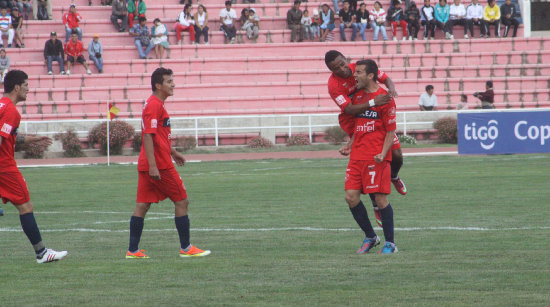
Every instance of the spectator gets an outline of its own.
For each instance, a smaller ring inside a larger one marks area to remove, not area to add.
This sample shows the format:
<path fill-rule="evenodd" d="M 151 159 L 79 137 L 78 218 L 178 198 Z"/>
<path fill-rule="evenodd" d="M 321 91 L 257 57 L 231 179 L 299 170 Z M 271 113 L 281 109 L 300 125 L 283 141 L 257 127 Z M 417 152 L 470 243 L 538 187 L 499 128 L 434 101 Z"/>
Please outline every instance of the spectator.
<path fill-rule="evenodd" d="M 466 16 L 466 10 L 463 4 L 460 3 L 460 0 L 454 0 L 454 3 L 450 7 L 449 12 L 450 18 L 449 23 L 449 27 L 448 27 L 450 35 L 450 39 L 454 39 L 453 31 L 454 25 L 462 25 L 464 29 L 464 38 L 467 39 L 469 38 L 467 34 L 468 26 Z"/>
<path fill-rule="evenodd" d="M 245 24 L 247 20 L 248 22 L 249 16 L 249 10 L 248 8 L 244 8 L 241 10 L 241 14 L 239 18 L 239 21 L 241 25 L 241 30 L 245 31 L 244 30 L 243 27 Z"/>
<path fill-rule="evenodd" d="M 369 13 L 367 9 L 366 10 L 366 5 L 365 3 L 361 3 L 360 7 L 355 16 L 355 27 L 358 31 L 359 29 L 359 33 L 361 36 L 363 41 L 366 41 L 366 30 L 369 26 Z"/>
<path fill-rule="evenodd" d="M 130 30 L 130 35 L 134 37 L 134 42 L 136 46 L 141 59 L 146 59 L 148 55 L 154 46 L 155 45 L 151 43 L 149 30 L 146 25 L 146 17 L 138 17 L 138 24 L 134 25 Z M 143 48 L 146 48 L 144 53 Z"/>
<path fill-rule="evenodd" d="M 78 34 L 75 30 L 71 35 L 71 40 L 65 44 L 65 53 L 67 57 L 66 60 L 67 66 L 67 70 L 66 75 L 70 75 L 71 64 L 81 63 L 85 67 L 87 74 L 91 74 L 91 72 L 84 57 L 82 53 L 84 49 L 81 41 L 78 40 Z"/>
<path fill-rule="evenodd" d="M 6 55 L 6 51 L 5 49 L 1 49 L 0 52 L 0 83 L 2 83 L 4 82 L 4 78 L 8 71 L 10 67 L 10 58 Z"/>
<path fill-rule="evenodd" d="M 182 31 L 189 32 L 190 38 L 190 42 L 193 43 L 195 42 L 195 36 L 194 19 L 191 13 L 191 5 L 187 3 L 184 7 L 183 11 L 179 13 L 177 20 L 174 26 L 174 30 L 176 31 L 177 44 L 182 44 Z"/>
<path fill-rule="evenodd" d="M 225 2 L 225 9 L 222 9 L 220 13 L 220 22 L 221 26 L 220 28 L 224 33 L 225 38 L 224 43 L 230 42 L 231 44 L 235 43 L 236 30 L 235 25 L 235 20 L 237 17 L 235 10 L 231 8 L 232 2 L 229 0 Z"/>
<path fill-rule="evenodd" d="M 141 0 L 129 0 L 128 3 L 128 18 L 129 28 L 133 28 L 134 24 L 134 23 L 137 19 L 139 23 L 139 17 L 145 17 L 146 11 L 146 6 L 145 1 Z"/>
<path fill-rule="evenodd" d="M 373 40 L 376 41 L 378 40 L 378 35 L 381 31 L 383 38 L 385 42 L 387 39 L 387 35 L 385 25 L 386 17 L 386 13 L 381 4 L 378 0 L 374 4 L 374 8 L 370 13 L 370 17 L 372 21 L 372 26 L 374 30 L 374 35 Z"/>
<path fill-rule="evenodd" d="M 336 14 L 340 11 L 339 4 L 339 0 L 332 0 L 333 2 L 333 8 L 334 8 L 333 12 L 337 13 Z"/>
<path fill-rule="evenodd" d="M 299 0 L 295 0 L 292 8 L 288 10 L 287 15 L 287 28 L 291 30 L 291 42 L 296 42 L 296 37 L 298 34 L 298 42 L 303 42 L 304 30 L 301 24 L 302 15 L 302 11 L 300 9 L 301 2 Z"/>
<path fill-rule="evenodd" d="M 433 95 L 434 89 L 433 85 L 427 85 L 425 89 L 426 93 L 421 94 L 420 98 L 419 99 L 419 106 L 421 111 L 436 111 L 438 105 L 437 101 L 437 97 L 434 93 Z"/>
<path fill-rule="evenodd" d="M 113 0 L 112 5 L 112 13 L 110 18 L 113 25 L 118 31 L 118 32 L 122 32 L 126 31 L 126 28 L 128 24 L 128 6 L 126 1 L 124 0 Z M 121 24 L 118 23 L 118 20 L 121 20 Z"/>
<path fill-rule="evenodd" d="M 436 26 L 442 30 L 444 32 L 445 38 L 450 39 L 449 26 L 450 8 L 447 4 L 447 0 L 439 0 L 439 2 L 435 7 L 435 17 L 436 21 L 435 22 Z"/>
<path fill-rule="evenodd" d="M 13 10 L 12 8 L 12 27 L 14 30 L 14 39 L 15 47 L 20 48 L 24 48 L 25 46 L 23 40 L 23 32 L 22 30 L 23 18 L 20 14 L 18 9 L 14 8 Z"/>
<path fill-rule="evenodd" d="M 33 13 L 33 18 L 36 20 L 51 20 L 52 18 L 52 7 L 51 0 L 34 0 L 32 1 Z"/>
<path fill-rule="evenodd" d="M 313 38 L 314 38 L 312 25 L 313 21 L 312 17 L 309 16 L 309 10 L 305 9 L 303 13 L 303 16 L 301 20 L 302 27 L 304 28 L 304 34 L 305 32 L 304 38 L 307 40 L 313 40 Z"/>
<path fill-rule="evenodd" d="M 350 9 L 353 13 L 354 15 L 357 11 L 357 0 L 346 0 L 344 1 L 348 1 L 350 5 Z"/>
<path fill-rule="evenodd" d="M 409 40 L 417 40 L 417 36 L 420 28 L 419 19 L 420 21 L 420 13 L 414 1 L 412 1 L 409 7 L 406 11 L 407 25 L 407 27 L 409 35 Z"/>
<path fill-rule="evenodd" d="M 480 92 L 476 92 L 472 95 L 480 100 L 482 105 L 482 109 L 494 109 L 494 99 L 493 82 L 491 81 L 487 81 L 486 84 L 486 91 L 481 93 Z"/>
<path fill-rule="evenodd" d="M 459 103 L 457 105 L 457 110 L 467 110 L 468 108 L 467 96 L 465 94 L 461 94 L 461 99 Z"/>
<path fill-rule="evenodd" d="M 424 0 L 424 4 L 421 9 L 421 23 L 424 27 L 424 40 L 428 39 L 429 30 L 431 33 L 430 39 L 434 40 L 435 34 L 435 26 L 434 7 L 431 6 L 430 1 L 431 0 Z"/>
<path fill-rule="evenodd" d="M 484 12 L 483 21 L 487 38 L 491 37 L 490 36 L 490 30 L 489 28 L 492 24 L 495 28 L 495 36 L 500 38 L 500 17 L 501 19 L 500 8 L 495 4 L 495 0 L 488 0 L 488 6 L 484 7 Z"/>
<path fill-rule="evenodd" d="M 28 20 L 28 18 L 31 12 L 32 6 L 30 2 L 30 0 L 19 0 L 17 3 L 17 7 L 20 13 L 20 15 L 25 19 L 23 20 Z"/>
<path fill-rule="evenodd" d="M 7 13 L 7 9 L 6 7 L 2 7 L 0 11 L 0 29 L 1 33 L 0 42 L 0 49 L 5 47 L 4 46 L 3 37 L 8 35 L 8 48 L 11 48 L 12 46 L 13 41 L 15 32 L 12 26 L 12 20 L 11 16 Z"/>
<path fill-rule="evenodd" d="M 252 40 L 255 42 L 259 35 L 259 22 L 260 20 L 256 13 L 254 8 L 250 8 L 248 11 L 248 18 L 243 26 L 243 27 L 246 32 L 248 39 Z"/>
<path fill-rule="evenodd" d="M 98 70 L 98 73 L 103 73 L 103 48 L 101 43 L 99 40 L 99 33 L 98 35 L 97 33 L 93 35 L 93 39 L 90 42 L 88 48 L 88 52 L 90 60 L 94 62 L 95 65 Z"/>
<path fill-rule="evenodd" d="M 320 28 L 320 41 L 323 42 L 326 40 L 330 33 L 334 30 L 335 26 L 334 22 L 335 20 L 334 11 L 331 10 L 327 4 L 323 4 L 322 6 L 321 17 L 321 22 L 322 22 L 319 28 Z"/>
<path fill-rule="evenodd" d="M 162 59 L 164 55 L 164 51 L 169 49 L 168 36 L 168 31 L 165 25 L 161 23 L 161 21 L 158 17 L 154 21 L 154 26 L 152 27 L 151 34 L 152 34 L 151 43 L 154 45 L 156 58 L 158 59 Z"/>
<path fill-rule="evenodd" d="M 313 37 L 317 39 L 320 35 L 320 30 L 319 26 L 322 24 L 321 20 L 319 16 L 319 12 L 316 8 L 315 10 L 314 8 L 313 13 L 311 28 L 313 33 Z"/>
<path fill-rule="evenodd" d="M 0 0 L 0 7 L 4 7 L 8 9 L 11 12 L 12 9 L 18 6 L 16 0 Z"/>
<path fill-rule="evenodd" d="M 205 44 L 208 45 L 208 29 L 209 31 L 208 24 L 208 15 L 207 10 L 205 6 L 201 4 L 199 4 L 197 13 L 196 13 L 194 17 L 195 25 L 195 44 L 199 44 L 201 34 L 202 36 L 203 34 Z"/>
<path fill-rule="evenodd" d="M 79 23 L 82 19 L 81 15 L 80 14 L 76 12 L 76 6 L 72 3 L 68 12 L 64 13 L 63 18 L 63 23 L 65 26 L 66 37 L 65 42 L 66 44 L 69 40 L 73 32 L 77 33 L 78 37 L 78 40 L 81 41 L 82 39 L 82 31 L 80 27 L 79 28 Z"/>
<path fill-rule="evenodd" d="M 52 62 L 57 61 L 60 66 L 60 74 L 63 75 L 65 74 L 64 63 L 64 50 L 61 41 L 57 39 L 57 35 L 56 32 L 51 32 L 49 40 L 45 43 L 44 52 L 44 58 L 47 65 L 48 72 L 49 76 L 53 74 L 52 67 Z"/>
<path fill-rule="evenodd" d="M 407 40 L 407 23 L 405 20 L 405 15 L 402 8 L 401 9 L 401 4 L 400 0 L 395 0 L 392 2 L 393 6 L 388 11 L 387 17 L 390 22 L 391 28 L 392 26 L 393 40 L 396 41 L 397 39 L 397 27 L 400 26 L 403 31 L 403 40 Z"/>
<path fill-rule="evenodd" d="M 350 4 L 347 0 L 343 2 L 343 7 L 340 11 L 339 13 L 340 23 L 340 27 L 339 25 L 340 31 L 341 41 L 346 41 L 345 32 L 345 28 L 352 28 L 352 32 L 351 41 L 354 41 L 356 36 L 357 30 L 357 29 L 354 24 L 355 22 L 355 14 L 350 8 Z"/>
<path fill-rule="evenodd" d="M 513 33 L 513 37 L 516 37 L 519 24 L 519 22 L 515 17 L 518 15 L 517 10 L 515 4 L 511 4 L 511 0 L 506 0 L 505 2 L 500 8 L 502 19 L 501 17 L 502 23 L 505 27 L 504 37 L 507 37 L 511 25 L 512 26 L 514 27 Z"/>
<path fill-rule="evenodd" d="M 478 3 L 478 0 L 472 0 L 472 2 L 467 8 L 467 12 L 466 17 L 468 25 L 469 30 L 472 38 L 474 37 L 474 25 L 479 26 L 480 30 L 480 37 L 483 37 L 485 33 L 485 28 L 483 22 L 483 9 L 482 5 Z"/>

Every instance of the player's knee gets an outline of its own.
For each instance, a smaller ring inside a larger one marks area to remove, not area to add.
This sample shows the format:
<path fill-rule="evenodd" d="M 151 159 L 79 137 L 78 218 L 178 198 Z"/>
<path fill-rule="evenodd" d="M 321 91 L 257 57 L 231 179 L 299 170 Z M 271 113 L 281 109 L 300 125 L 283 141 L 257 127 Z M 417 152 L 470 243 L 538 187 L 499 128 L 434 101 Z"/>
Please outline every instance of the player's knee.
<path fill-rule="evenodd" d="M 399 149 L 392 150 L 392 161 L 401 161 L 401 163 L 403 158 L 402 151 L 399 147 Z"/>
<path fill-rule="evenodd" d="M 189 205 L 189 201 L 186 197 L 186 199 L 175 202 L 175 206 L 185 209 L 187 209 Z"/>
<path fill-rule="evenodd" d="M 352 208 L 356 206 L 359 202 L 359 196 L 358 196 L 354 194 L 346 194 L 345 197 L 345 199 L 350 208 Z"/>
<path fill-rule="evenodd" d="M 18 210 L 20 215 L 28 214 L 33 212 L 34 208 L 31 202 L 30 201 L 23 204 L 15 206 Z"/>
<path fill-rule="evenodd" d="M 387 195 L 385 194 L 384 194 L 379 193 L 375 194 L 375 201 L 379 209 L 384 209 L 388 204 L 389 203 L 387 199 Z"/>

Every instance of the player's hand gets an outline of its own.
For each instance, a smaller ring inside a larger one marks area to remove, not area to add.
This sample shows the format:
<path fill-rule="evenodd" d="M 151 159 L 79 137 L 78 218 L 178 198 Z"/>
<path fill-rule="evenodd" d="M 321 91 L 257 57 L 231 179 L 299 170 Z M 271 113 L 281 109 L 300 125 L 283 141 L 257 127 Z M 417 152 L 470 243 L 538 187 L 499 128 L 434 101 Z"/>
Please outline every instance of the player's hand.
<path fill-rule="evenodd" d="M 375 97 L 374 100 L 375 105 L 378 106 L 386 104 L 390 102 L 391 101 L 391 97 L 388 95 L 379 95 Z"/>
<path fill-rule="evenodd" d="M 47 147 L 51 145 L 52 143 L 52 139 L 46 136 L 26 136 L 25 139 L 25 143 L 38 143 L 43 146 Z"/>
<path fill-rule="evenodd" d="M 389 89 L 388 92 L 390 97 L 395 98 L 399 97 L 398 96 L 398 94 L 395 89 Z"/>
<path fill-rule="evenodd" d="M 339 149 L 339 153 L 344 156 L 346 156 L 350 155 L 351 151 L 351 147 L 349 143 L 343 146 Z"/>
<path fill-rule="evenodd" d="M 174 152 L 172 155 L 172 156 L 174 160 L 178 166 L 182 166 L 184 165 L 186 160 L 185 159 L 183 155 L 178 152 Z"/>
<path fill-rule="evenodd" d="M 384 156 L 381 154 L 379 154 L 374 157 L 375 162 L 380 163 L 384 161 Z"/>
<path fill-rule="evenodd" d="M 154 180 L 160 180 L 161 178 L 160 173 L 157 167 L 150 167 L 149 173 L 150 177 Z"/>

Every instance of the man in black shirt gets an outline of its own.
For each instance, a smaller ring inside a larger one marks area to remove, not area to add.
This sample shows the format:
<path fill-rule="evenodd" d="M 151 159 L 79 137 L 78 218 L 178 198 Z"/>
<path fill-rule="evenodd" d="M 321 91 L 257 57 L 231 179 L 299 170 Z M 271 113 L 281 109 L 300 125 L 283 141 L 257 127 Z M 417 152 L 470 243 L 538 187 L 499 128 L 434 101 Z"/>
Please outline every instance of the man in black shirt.
<path fill-rule="evenodd" d="M 52 67 L 52 62 L 57 61 L 60 66 L 60 72 L 63 76 L 65 74 L 64 65 L 64 53 L 63 46 L 60 40 L 58 40 L 56 32 L 51 32 L 50 39 L 45 43 L 44 52 L 44 58 L 48 68 L 48 74 L 51 75 L 53 74 Z"/>
<path fill-rule="evenodd" d="M 517 37 L 517 30 L 519 25 L 519 21 L 514 17 L 517 15 L 517 10 L 515 5 L 511 3 L 511 0 L 506 0 L 504 4 L 500 7 L 501 15 L 501 21 L 502 23 L 505 27 L 504 37 L 507 37 L 510 28 L 513 24 L 514 28 L 513 37 Z"/>
<path fill-rule="evenodd" d="M 350 4 L 347 0 L 344 3 L 344 8 L 340 10 L 339 14 L 340 22 L 340 31 L 341 39 L 342 41 L 346 41 L 345 32 L 345 28 L 352 28 L 353 30 L 351 38 L 351 41 L 354 41 L 356 36 L 357 30 L 357 28 L 354 23 L 355 23 L 355 16 L 354 12 L 350 9 Z"/>

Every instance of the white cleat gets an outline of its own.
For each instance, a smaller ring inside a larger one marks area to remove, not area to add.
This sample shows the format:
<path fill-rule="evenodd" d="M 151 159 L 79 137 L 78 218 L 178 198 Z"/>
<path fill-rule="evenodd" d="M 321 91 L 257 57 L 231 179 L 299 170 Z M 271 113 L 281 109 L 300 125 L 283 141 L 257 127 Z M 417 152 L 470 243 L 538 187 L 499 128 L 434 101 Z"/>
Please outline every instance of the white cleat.
<path fill-rule="evenodd" d="M 51 262 L 58 261 L 62 259 L 68 255 L 68 251 L 61 251 L 59 252 L 52 249 L 46 249 L 46 253 L 39 260 L 37 257 L 37 263 L 46 263 Z"/>

